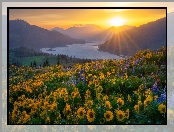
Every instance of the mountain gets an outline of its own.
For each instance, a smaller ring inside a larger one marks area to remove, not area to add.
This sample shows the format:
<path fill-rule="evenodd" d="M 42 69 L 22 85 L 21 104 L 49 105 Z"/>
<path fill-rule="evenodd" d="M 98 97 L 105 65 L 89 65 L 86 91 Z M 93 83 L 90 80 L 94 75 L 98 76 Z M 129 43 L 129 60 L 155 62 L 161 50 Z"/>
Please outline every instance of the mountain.
<path fill-rule="evenodd" d="M 153 50 L 161 48 L 162 46 L 166 46 L 166 18 L 162 18 L 155 21 L 147 23 L 138 27 L 133 28 L 129 30 L 120 32 L 114 35 L 113 36 L 112 38 L 108 40 L 103 44 L 99 46 L 99 50 L 107 52 L 118 55 L 132 55 L 141 50 L 149 48 L 149 49 Z"/>
<path fill-rule="evenodd" d="M 65 30 L 62 28 L 56 27 L 50 30 L 53 31 L 57 31 L 61 33 L 66 34 Z"/>
<path fill-rule="evenodd" d="M 69 35 L 71 37 L 75 38 L 80 39 L 80 38 L 85 40 L 88 41 L 101 41 L 105 40 L 105 41 L 109 39 L 116 33 L 133 28 L 133 26 L 123 25 L 125 26 L 115 27 L 111 27 L 105 30 L 96 25 L 92 24 L 88 24 L 80 27 L 71 27 L 65 30 L 61 28 L 57 27 L 54 28 L 50 30 L 53 31 L 57 31 L 64 34 Z"/>
<path fill-rule="evenodd" d="M 38 49 L 48 47 L 52 48 L 55 47 L 65 46 L 69 44 L 82 44 L 86 43 L 86 41 L 81 39 L 76 39 L 55 31 L 50 31 L 40 27 L 34 25 L 30 25 L 30 24 L 23 20 L 9 20 L 9 48 L 12 49 L 10 48 L 25 47 L 34 49 Z"/>
<path fill-rule="evenodd" d="M 111 37 L 117 33 L 128 30 L 134 28 L 134 26 L 124 25 L 122 26 L 117 27 L 113 26 L 97 34 L 95 34 L 95 35 L 90 37 L 90 40 L 97 41 L 101 40 L 100 41 L 102 40 L 103 41 L 105 41 L 111 38 Z"/>
<path fill-rule="evenodd" d="M 92 24 L 89 24 L 79 27 L 74 26 L 69 28 L 65 30 L 61 28 L 57 27 L 50 30 L 53 31 L 57 31 L 59 32 L 67 35 L 74 38 L 79 39 L 81 38 L 88 41 L 91 41 L 90 37 L 91 37 L 103 31 L 104 30 L 99 27 L 99 26 Z"/>

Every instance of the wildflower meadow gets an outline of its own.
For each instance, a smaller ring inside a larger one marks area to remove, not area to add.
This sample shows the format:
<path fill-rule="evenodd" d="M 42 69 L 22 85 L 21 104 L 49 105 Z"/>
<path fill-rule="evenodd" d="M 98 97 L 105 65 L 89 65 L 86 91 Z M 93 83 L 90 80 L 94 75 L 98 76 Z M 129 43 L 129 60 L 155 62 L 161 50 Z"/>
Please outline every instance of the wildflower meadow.
<path fill-rule="evenodd" d="M 39 68 L 25 66 L 17 67 L 13 65 L 9 66 L 8 95 L 8 118 L 9 124 L 96 124 L 143 124 L 167 124 L 166 103 L 166 77 L 167 73 L 166 68 L 166 47 L 162 47 L 161 49 L 155 51 L 145 50 L 138 51 L 134 56 L 118 60 L 113 59 L 103 60 L 97 60 L 80 64 L 79 63 L 75 64 L 71 67 L 65 67 L 60 64 Z"/>

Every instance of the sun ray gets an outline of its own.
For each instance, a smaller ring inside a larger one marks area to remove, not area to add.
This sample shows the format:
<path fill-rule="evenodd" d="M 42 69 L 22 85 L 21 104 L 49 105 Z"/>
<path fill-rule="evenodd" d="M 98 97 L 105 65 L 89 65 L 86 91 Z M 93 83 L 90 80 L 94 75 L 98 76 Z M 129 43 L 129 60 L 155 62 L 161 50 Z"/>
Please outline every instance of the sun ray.
<path fill-rule="evenodd" d="M 140 49 L 140 46 L 139 48 L 138 43 L 137 45 L 131 37 L 130 35 L 129 37 L 129 34 L 125 32 L 122 33 L 127 37 L 128 37 L 128 38 L 132 43 L 132 48 L 136 47 L 136 49 Z"/>
<path fill-rule="evenodd" d="M 126 42 L 126 37 L 123 33 L 122 31 L 121 35 L 121 39 L 122 38 L 124 45 L 125 43 L 124 48 L 126 48 L 127 51 L 129 47 L 128 48 L 128 43 L 126 43 L 127 41 Z"/>
<path fill-rule="evenodd" d="M 102 40 L 103 41 L 105 41 L 111 38 L 112 38 L 112 33 L 113 32 L 108 32 L 104 37 Z M 109 37 L 110 35 L 111 37 Z"/>

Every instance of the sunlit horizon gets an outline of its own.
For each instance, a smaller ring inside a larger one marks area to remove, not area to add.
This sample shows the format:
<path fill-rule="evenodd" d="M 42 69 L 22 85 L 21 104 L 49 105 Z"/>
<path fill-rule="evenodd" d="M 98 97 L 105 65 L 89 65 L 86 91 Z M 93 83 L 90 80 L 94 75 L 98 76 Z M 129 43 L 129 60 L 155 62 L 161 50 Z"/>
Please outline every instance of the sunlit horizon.
<path fill-rule="evenodd" d="M 166 17 L 166 10 L 164 9 L 119 9 L 119 12 L 118 9 L 84 9 L 10 9 L 9 12 L 9 18 L 10 20 L 21 19 L 27 22 L 31 25 L 35 25 L 49 30 L 56 27 L 63 28 L 64 30 L 78 25 L 82 25 L 93 24 L 98 25 L 101 29 L 105 29 L 109 28 L 113 26 L 122 26 L 124 25 L 135 26 L 137 27 L 143 24 L 145 24 L 149 22 L 154 21 L 161 18 Z"/>

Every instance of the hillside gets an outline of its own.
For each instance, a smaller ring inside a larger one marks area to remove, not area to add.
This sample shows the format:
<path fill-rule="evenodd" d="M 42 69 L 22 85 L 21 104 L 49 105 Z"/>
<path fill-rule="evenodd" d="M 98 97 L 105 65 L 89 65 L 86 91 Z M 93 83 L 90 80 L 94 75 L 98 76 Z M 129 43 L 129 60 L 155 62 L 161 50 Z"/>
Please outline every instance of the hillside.
<path fill-rule="evenodd" d="M 40 66 L 41 67 L 47 66 L 50 65 L 50 66 L 53 65 L 59 64 L 63 65 L 67 67 L 71 66 L 72 64 L 89 62 L 92 60 L 88 59 L 84 59 L 76 58 L 74 57 L 61 54 L 55 55 L 47 53 L 44 53 L 39 50 L 35 50 L 24 47 L 19 47 L 21 48 L 10 49 L 9 52 L 9 67 L 10 65 L 21 66 L 31 66 L 31 63 L 36 62 L 36 67 Z M 48 63 L 46 66 L 46 61 L 46 59 Z"/>
<path fill-rule="evenodd" d="M 61 65 L 54 65 L 37 68 L 28 66 L 17 67 L 12 64 L 9 68 L 9 80 L 8 101 L 9 110 L 8 108 L 9 117 L 8 124 L 30 124 L 34 125 L 45 124 L 45 125 L 49 124 L 71 124 L 73 125 L 78 123 L 79 125 L 90 124 L 100 125 L 107 124 L 121 125 L 130 124 L 134 125 L 137 124 L 150 124 L 148 125 L 157 124 L 167 124 L 167 111 L 166 104 L 167 106 L 166 85 L 166 50 L 164 47 L 158 51 L 158 55 L 155 51 L 147 51 L 149 50 L 139 51 L 135 56 L 128 59 L 117 60 L 112 59 L 82 63 L 81 64 L 77 63 L 68 68 Z"/>
<path fill-rule="evenodd" d="M 38 49 L 48 47 L 54 48 L 53 47 L 65 46 L 69 44 L 82 44 L 86 43 L 86 41 L 81 39 L 75 39 L 61 33 L 54 31 L 50 31 L 40 27 L 34 25 L 30 25 L 30 24 L 23 20 L 9 20 L 9 45 L 10 49 L 13 48 L 21 47 L 21 46 L 34 49 Z"/>
<path fill-rule="evenodd" d="M 94 36 L 90 37 L 90 39 L 94 41 L 99 41 L 100 40 L 105 41 L 111 38 L 113 38 L 111 37 L 117 33 L 124 31 L 126 31 L 130 29 L 134 28 L 134 26 L 124 25 L 122 26 L 117 27 L 113 26 L 99 33 L 94 35 Z"/>
<path fill-rule="evenodd" d="M 99 46 L 99 50 L 107 52 L 118 55 L 132 55 L 141 50 L 149 48 L 149 49 L 153 50 L 161 48 L 162 46 L 166 46 L 166 18 L 162 18 L 153 22 L 150 22 L 146 24 L 134 28 L 127 31 L 120 32 L 116 34 L 110 39 L 103 44 Z"/>

